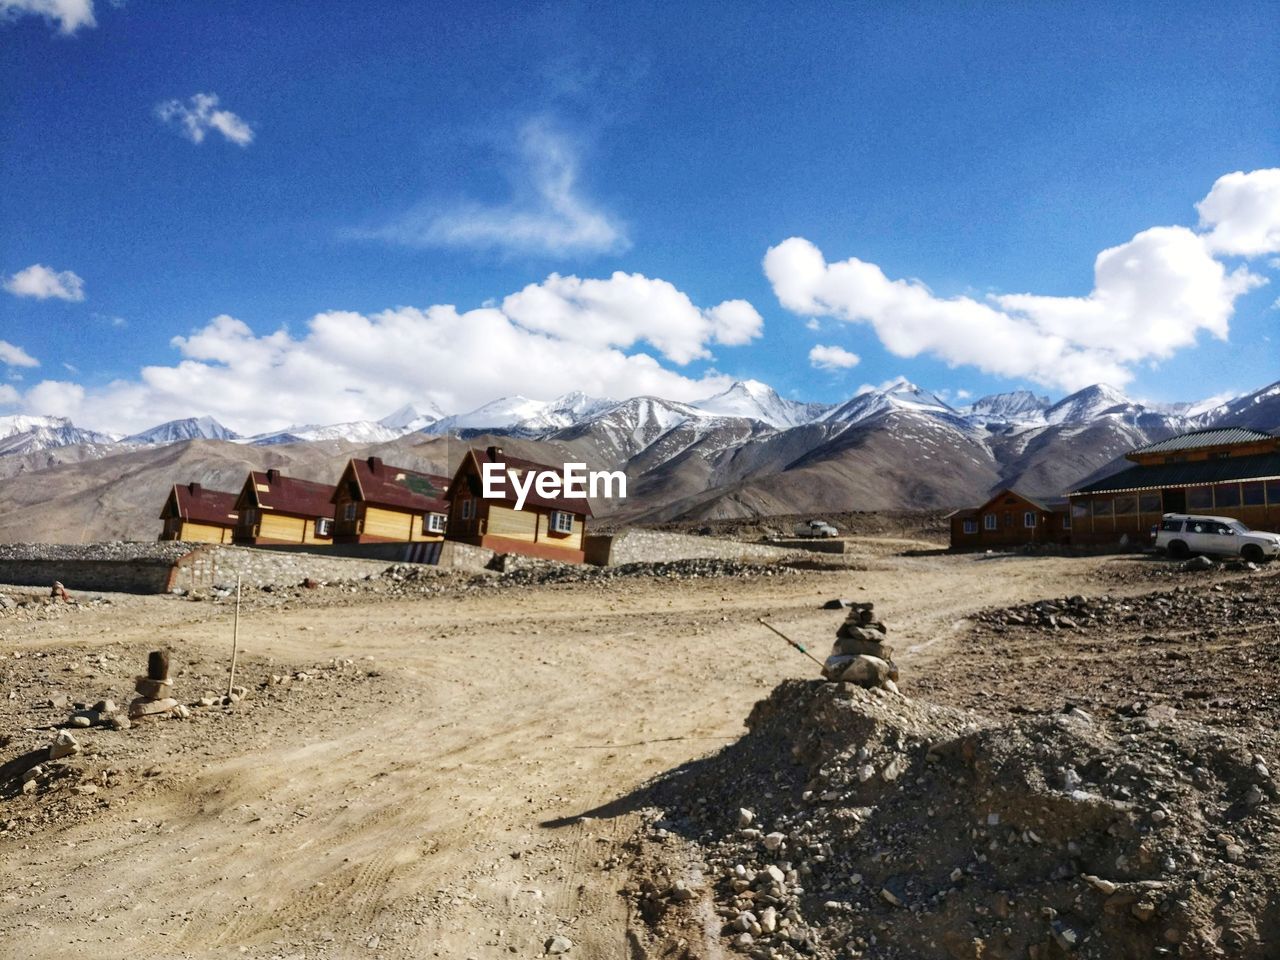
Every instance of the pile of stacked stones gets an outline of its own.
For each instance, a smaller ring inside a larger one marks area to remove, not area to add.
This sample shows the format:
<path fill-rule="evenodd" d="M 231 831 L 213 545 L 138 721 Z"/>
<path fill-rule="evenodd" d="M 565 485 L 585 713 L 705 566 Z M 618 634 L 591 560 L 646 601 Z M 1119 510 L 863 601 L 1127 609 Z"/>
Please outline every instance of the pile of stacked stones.
<path fill-rule="evenodd" d="M 874 604 L 868 603 L 850 603 L 847 619 L 837 632 L 837 637 L 831 654 L 824 663 L 823 676 L 828 680 L 852 683 L 867 688 L 882 688 L 897 692 L 898 669 L 892 659 L 892 647 L 885 642 L 886 629 L 883 623 L 874 619 Z"/>
<path fill-rule="evenodd" d="M 139 696 L 130 703 L 129 718 L 134 719 L 167 715 L 187 716 L 187 709 L 170 696 L 172 682 L 169 676 L 169 654 L 165 651 L 152 651 L 148 656 L 147 674 L 136 678 L 135 689 Z"/>

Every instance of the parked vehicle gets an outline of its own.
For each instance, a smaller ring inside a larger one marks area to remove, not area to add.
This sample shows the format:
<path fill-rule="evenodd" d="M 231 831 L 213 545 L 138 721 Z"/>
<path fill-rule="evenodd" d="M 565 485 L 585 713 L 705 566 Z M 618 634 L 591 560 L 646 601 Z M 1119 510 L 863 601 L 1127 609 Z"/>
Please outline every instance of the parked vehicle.
<path fill-rule="evenodd" d="M 1280 555 L 1280 534 L 1252 530 L 1234 518 L 1175 514 L 1164 514 L 1156 532 L 1155 546 L 1175 558 L 1184 558 L 1192 554 L 1208 554 L 1234 556 L 1256 563 L 1267 561 Z"/>
<path fill-rule="evenodd" d="M 814 519 L 796 525 L 794 532 L 797 537 L 829 538 L 838 536 L 838 529 L 825 521 Z"/>

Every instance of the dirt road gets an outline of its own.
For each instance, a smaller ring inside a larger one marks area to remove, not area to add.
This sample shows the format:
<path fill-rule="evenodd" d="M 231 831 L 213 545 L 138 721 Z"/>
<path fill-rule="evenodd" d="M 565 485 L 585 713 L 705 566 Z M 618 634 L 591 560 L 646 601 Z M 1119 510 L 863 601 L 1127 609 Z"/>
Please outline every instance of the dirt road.
<path fill-rule="evenodd" d="M 747 709 L 782 677 L 814 675 L 814 666 L 754 623 L 762 614 L 823 653 L 842 615 L 817 609 L 833 595 L 873 601 L 894 632 L 908 695 L 911 675 L 947 653 L 958 620 L 982 607 L 1069 593 L 1118 592 L 1105 573 L 1116 560 L 1038 558 L 989 563 L 973 557 L 877 558 L 868 572 L 804 572 L 770 579 L 724 579 L 525 588 L 422 600 L 249 611 L 241 625 L 248 663 L 311 664 L 333 657 L 367 658 L 378 676 L 320 697 L 248 702 L 193 743 L 164 752 L 177 733 L 129 731 L 162 769 L 143 786 L 117 791 L 84 816 L 40 833 L 0 834 L 0 952 L 13 957 L 376 957 L 381 958 L 538 956 L 554 934 L 574 940 L 573 957 L 630 957 L 625 901 L 617 894 L 626 877 L 608 867 L 636 823 L 633 814 L 581 818 L 663 772 L 739 736 Z M 1 648 L 27 655 L 111 645 L 136 657 L 162 643 L 173 644 L 175 660 L 221 658 L 229 635 L 229 608 L 165 598 L 127 598 L 93 618 L 6 627 Z"/>

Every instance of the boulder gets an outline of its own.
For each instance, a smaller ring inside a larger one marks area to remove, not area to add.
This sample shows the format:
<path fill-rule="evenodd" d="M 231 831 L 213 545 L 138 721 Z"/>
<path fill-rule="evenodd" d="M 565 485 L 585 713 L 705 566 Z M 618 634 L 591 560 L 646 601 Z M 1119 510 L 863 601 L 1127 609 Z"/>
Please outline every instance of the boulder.
<path fill-rule="evenodd" d="M 80 752 L 82 748 L 73 735 L 68 731 L 64 730 L 59 733 L 49 748 L 49 757 L 54 760 L 63 758 Z"/>
<path fill-rule="evenodd" d="M 854 657 L 839 677 L 842 682 L 850 682 L 868 688 L 882 686 L 885 681 L 895 679 L 896 669 L 887 661 L 878 657 L 867 655 L 859 655 Z"/>
<path fill-rule="evenodd" d="M 886 635 L 884 631 L 872 628 L 845 623 L 836 634 L 840 638 L 862 640 L 867 642 L 878 643 L 883 641 Z"/>
<path fill-rule="evenodd" d="M 171 680 L 157 680 L 147 677 L 140 676 L 135 679 L 135 690 L 141 696 L 148 699 L 162 699 L 168 697 L 172 684 Z"/>
<path fill-rule="evenodd" d="M 862 654 L 876 656 L 886 660 L 892 658 L 893 648 L 888 644 L 849 637 L 838 637 L 833 649 L 833 654 L 852 656 Z"/>
<path fill-rule="evenodd" d="M 129 709 L 129 718 L 133 719 L 170 714 L 179 703 L 173 698 L 152 699 L 148 698 L 138 698 L 131 702 Z"/>

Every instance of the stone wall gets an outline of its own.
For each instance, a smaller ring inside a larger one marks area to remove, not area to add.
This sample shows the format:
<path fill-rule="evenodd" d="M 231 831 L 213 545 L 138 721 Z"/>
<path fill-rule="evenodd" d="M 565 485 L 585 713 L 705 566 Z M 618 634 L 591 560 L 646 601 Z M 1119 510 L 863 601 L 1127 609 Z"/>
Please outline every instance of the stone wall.
<path fill-rule="evenodd" d="M 769 541 L 769 545 L 789 550 L 798 550 L 821 553 L 834 554 L 843 554 L 847 552 L 847 542 L 837 538 L 776 538 Z"/>
<path fill-rule="evenodd" d="M 626 529 L 616 534 L 588 536 L 585 543 L 586 562 L 602 566 L 613 566 L 636 562 L 660 562 L 689 559 L 719 559 L 768 562 L 795 555 L 795 550 L 726 539 L 638 529 Z"/>
<path fill-rule="evenodd" d="M 439 554 L 436 563 L 441 568 L 472 570 L 484 570 L 494 556 L 494 551 L 473 545 L 448 540 L 441 542 L 381 542 L 323 545 L 296 545 L 292 544 L 266 545 L 254 548 L 264 552 L 301 554 L 330 559 L 334 557 L 382 561 L 384 566 L 396 563 L 428 563 L 433 549 L 438 548 Z"/>
<path fill-rule="evenodd" d="M 84 545 L 34 544 L 0 544 L 0 583 L 28 586 L 47 587 L 57 580 L 71 591 L 97 591 L 139 593 L 161 593 L 168 590 L 172 572 L 178 559 L 191 549 L 191 544 L 110 542 Z"/>
<path fill-rule="evenodd" d="M 260 549 L 219 545 L 197 546 L 175 564 L 170 589 L 207 590 L 215 585 L 234 586 L 238 574 L 246 587 L 297 585 L 307 578 L 324 581 L 361 579 L 366 576 L 379 574 L 389 566 L 388 561 L 326 556 L 318 553 Z"/>
<path fill-rule="evenodd" d="M 47 587 L 59 580 L 68 590 L 134 593 L 163 593 L 173 589 L 206 590 L 215 585 L 233 585 L 238 574 L 245 586 L 288 586 L 309 578 L 319 580 L 349 580 L 380 573 L 393 563 L 406 562 L 408 544 L 377 544 L 347 545 L 336 549 L 355 556 L 342 556 L 331 547 L 259 548 L 168 541 L 162 542 L 110 542 L 82 545 L 44 544 L 0 544 L 0 583 L 26 586 Z M 438 565 L 443 568 L 477 571 L 486 569 L 494 555 L 492 550 L 447 540 L 441 547 Z"/>

